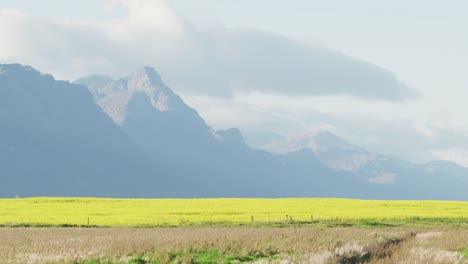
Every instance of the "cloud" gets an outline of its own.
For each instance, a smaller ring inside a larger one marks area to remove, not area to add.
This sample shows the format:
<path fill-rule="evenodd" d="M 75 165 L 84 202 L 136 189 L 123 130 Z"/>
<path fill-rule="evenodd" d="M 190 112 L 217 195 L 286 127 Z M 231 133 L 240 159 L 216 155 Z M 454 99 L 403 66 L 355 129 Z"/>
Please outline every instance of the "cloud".
<path fill-rule="evenodd" d="M 393 73 L 370 63 L 354 59 L 323 47 L 308 45 L 270 33 L 254 31 L 243 31 L 227 30 L 213 34 L 218 41 L 216 47 L 218 58 L 223 58 L 219 65 L 223 71 L 223 79 L 227 79 L 232 75 L 232 80 L 229 84 L 228 91 L 261 92 L 302 96 L 307 95 L 347 95 L 364 98 L 398 101 L 407 98 L 414 97 L 416 93 L 403 84 Z"/>
<path fill-rule="evenodd" d="M 450 116 L 438 113 L 430 114 L 426 119 L 412 120 L 401 117 L 395 120 L 396 114 L 391 115 L 401 106 L 392 104 L 393 108 L 387 109 L 391 117 L 374 116 L 372 112 L 375 108 L 374 104 L 368 105 L 361 105 L 364 111 L 353 112 L 355 102 L 347 101 L 343 104 L 348 112 L 332 111 L 324 111 L 309 98 L 301 100 L 291 98 L 260 94 L 256 95 L 242 96 L 237 95 L 232 98 L 205 98 L 184 96 L 188 103 L 194 107 L 209 124 L 218 129 L 222 129 L 234 126 L 239 127 L 250 145 L 257 148 L 279 139 L 296 135 L 306 131 L 315 130 L 328 130 L 354 145 L 362 147 L 370 151 L 388 155 L 416 162 L 425 162 L 437 159 L 443 159 L 461 163 L 461 155 L 455 156 L 453 149 L 460 150 L 456 154 L 464 153 L 461 150 L 468 150 L 468 134 L 454 123 Z"/>
<path fill-rule="evenodd" d="M 205 96 L 183 96 L 184 100 L 190 105 L 196 109 L 207 123 L 211 125 L 217 130 L 223 130 L 235 127 L 239 128 L 242 132 L 244 138 L 249 145 L 253 147 L 258 148 L 272 141 L 281 139 L 283 134 L 288 134 L 292 132 L 305 129 L 302 125 L 292 121 L 285 120 L 281 115 L 277 115 L 271 112 L 261 110 L 256 107 L 245 102 L 242 97 L 235 96 L 231 98 L 220 98 Z"/>
<path fill-rule="evenodd" d="M 332 124 L 331 131 L 356 145 L 374 152 L 380 153 L 416 162 L 424 162 L 441 159 L 453 161 L 462 165 L 467 164 L 462 158 L 464 153 L 468 153 L 468 137 L 464 132 L 455 128 L 448 123 L 446 127 L 441 127 L 434 125 L 431 121 L 393 120 L 388 120 L 362 116 L 355 116 L 335 114 L 328 114 L 326 122 Z"/>
<path fill-rule="evenodd" d="M 468 167 L 468 149 L 452 148 L 447 150 L 443 150 L 433 151 L 432 154 L 436 159 L 451 161 L 465 167 Z"/>
<path fill-rule="evenodd" d="M 156 29 L 160 31 L 173 31 L 181 33 L 183 30 L 182 22 L 176 14 L 168 4 L 163 0 L 122 0 L 122 3 L 127 7 L 128 11 L 128 21 L 136 24 L 141 27 L 148 28 L 146 29 L 152 30 Z"/>
<path fill-rule="evenodd" d="M 0 43 L 0 61 L 5 62 L 18 62 L 30 65 L 64 79 L 74 79 L 90 74 L 106 74 L 116 77 L 123 76 L 144 65 L 155 66 L 161 73 L 164 79 L 178 92 L 221 97 L 231 97 L 236 93 L 259 92 L 297 96 L 342 95 L 389 101 L 399 101 L 413 97 L 417 94 L 403 83 L 393 73 L 371 63 L 352 58 L 326 48 L 309 45 L 274 34 L 255 31 L 246 31 L 223 28 L 212 31 L 201 31 L 188 22 L 180 18 L 167 2 L 162 0 L 123 0 L 119 2 L 128 8 L 128 17 L 124 19 L 90 23 L 85 21 L 60 21 L 31 17 L 18 11 L 0 10 L 0 31 L 4 37 Z M 108 0 L 108 5 L 114 5 L 116 1 Z"/>

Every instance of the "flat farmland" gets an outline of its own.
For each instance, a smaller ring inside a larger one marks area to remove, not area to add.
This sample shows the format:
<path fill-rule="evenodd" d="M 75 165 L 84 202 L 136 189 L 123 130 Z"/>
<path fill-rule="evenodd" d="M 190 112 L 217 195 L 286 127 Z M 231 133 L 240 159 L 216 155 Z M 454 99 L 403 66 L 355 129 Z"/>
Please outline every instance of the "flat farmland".
<path fill-rule="evenodd" d="M 249 225 L 272 226 L 295 225 L 358 226 L 420 226 L 431 225 L 463 227 L 468 226 L 468 202 L 444 201 L 385 201 L 338 199 L 312 199 L 308 198 L 288 199 L 112 199 L 90 198 L 27 198 L 23 199 L 0 199 L 0 226 L 63 226 L 128 227 L 218 226 L 242 226 Z"/>

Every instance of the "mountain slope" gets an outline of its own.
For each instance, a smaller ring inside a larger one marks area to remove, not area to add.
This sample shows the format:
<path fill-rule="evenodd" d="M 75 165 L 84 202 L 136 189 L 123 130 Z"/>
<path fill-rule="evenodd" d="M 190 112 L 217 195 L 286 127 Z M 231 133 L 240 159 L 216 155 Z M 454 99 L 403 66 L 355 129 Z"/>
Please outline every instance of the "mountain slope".
<path fill-rule="evenodd" d="M 369 152 L 366 150 L 350 144 L 332 133 L 325 131 L 312 131 L 281 140 L 275 141 L 263 147 L 266 151 L 279 154 L 286 154 L 290 152 L 304 149 L 308 149 L 312 150 L 321 162 L 329 168 L 335 171 L 344 171 L 351 172 L 358 176 L 360 179 L 375 183 L 390 183 L 396 180 L 396 176 L 400 173 L 402 168 L 407 168 L 410 164 L 391 157 Z"/>
<path fill-rule="evenodd" d="M 0 152 L 2 183 L 0 190 L 0 196 L 74 196 L 144 196 L 149 194 L 148 186 L 157 187 L 156 177 L 162 168 L 155 168 L 152 159 L 138 148 L 100 108 L 94 101 L 92 96 L 85 87 L 55 80 L 52 76 L 42 74 L 30 67 L 13 64 L 0 66 L 0 121 L 2 125 L 0 131 Z M 148 181 L 148 185 L 140 186 L 140 181 Z"/>
<path fill-rule="evenodd" d="M 465 190 L 468 186 L 468 169 L 456 165 L 450 162 L 436 161 L 425 164 L 418 164 L 371 152 L 353 145 L 327 131 L 315 131 L 272 142 L 263 148 L 272 153 L 284 155 L 303 150 L 310 150 L 309 160 L 317 159 L 325 166 L 335 172 L 348 172 L 362 183 L 359 192 L 362 197 L 388 199 L 459 199 L 464 200 L 468 199 L 468 195 Z M 351 195 L 355 197 L 357 191 Z"/>
<path fill-rule="evenodd" d="M 116 80 L 101 76 L 80 79 L 87 87 L 56 80 L 29 67 L 12 64 L 0 66 L 0 157 L 1 197 L 24 196 L 97 196 L 120 197 L 345 197 L 383 199 L 452 199 L 467 200 L 468 170 L 453 163 L 438 161 L 425 164 L 416 164 L 369 152 L 353 145 L 328 132 L 309 133 L 273 143 L 265 148 L 271 152 L 251 149 L 245 144 L 241 132 L 236 128 L 215 132 L 204 120 L 164 83 L 154 69 L 145 67 L 128 77 Z"/>
<path fill-rule="evenodd" d="M 264 150 L 253 150 L 246 145 L 239 130 L 213 131 L 196 112 L 168 87 L 163 82 L 155 70 L 149 67 L 144 67 L 130 76 L 111 82 L 96 77 L 81 79 L 86 81 L 97 102 L 122 130 L 152 157 L 168 167 L 175 173 L 172 179 L 174 188 L 169 188 L 169 196 L 184 197 L 346 197 L 380 199 L 468 199 L 468 195 L 464 193 L 464 183 L 460 176 L 446 172 L 430 173 L 420 164 L 414 164 L 391 157 L 370 152 L 350 144 L 331 133 L 324 131 L 304 134 L 297 137 L 278 141 L 266 146 Z"/>
<path fill-rule="evenodd" d="M 132 75 L 106 84 L 100 88 L 90 88 L 97 102 L 106 113 L 131 137 L 146 151 L 161 160 L 171 161 L 185 154 L 189 155 L 192 150 L 201 151 L 200 146 L 204 146 L 204 149 L 210 150 L 217 142 L 213 131 L 198 114 L 195 110 L 186 105 L 183 100 L 163 83 L 160 76 L 153 68 L 143 67 Z"/>
<path fill-rule="evenodd" d="M 145 67 L 131 75 L 95 89 L 97 83 L 88 83 L 96 101 L 109 116 L 143 149 L 153 157 L 175 171 L 177 180 L 182 183 L 174 193 L 178 196 L 218 196 L 269 197 L 312 195 L 326 194 L 320 188 L 312 188 L 330 180 L 335 176 L 328 176 L 329 170 L 319 163 L 308 160 L 299 167 L 293 156 L 301 157 L 299 153 L 285 157 L 273 155 L 264 151 L 254 150 L 248 147 L 238 129 L 231 129 L 224 131 L 215 131 L 205 123 L 195 110 L 184 103 L 182 99 L 163 83 L 156 71 L 149 67 Z M 322 179 L 319 177 L 328 175 Z"/>

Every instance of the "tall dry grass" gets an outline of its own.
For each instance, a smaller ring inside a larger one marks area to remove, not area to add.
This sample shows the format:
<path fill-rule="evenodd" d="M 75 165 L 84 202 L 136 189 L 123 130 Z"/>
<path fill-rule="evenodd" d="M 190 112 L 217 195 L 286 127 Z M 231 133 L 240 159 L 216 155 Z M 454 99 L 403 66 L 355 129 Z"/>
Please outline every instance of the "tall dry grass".
<path fill-rule="evenodd" d="M 358 263 L 362 262 L 381 263 L 435 263 L 433 262 L 423 262 L 428 255 L 432 260 L 445 254 L 440 263 L 458 263 L 456 262 L 442 262 L 446 259 L 466 263 L 466 259 L 450 256 L 467 243 L 468 230 L 411 230 L 400 228 L 367 229 L 349 228 L 332 228 L 326 229 L 310 228 L 165 228 L 143 229 L 109 228 L 0 228 L 0 263 L 74 263 L 89 260 L 111 261 L 117 263 L 125 263 L 134 256 L 150 256 L 164 263 L 168 262 L 175 253 L 202 252 L 208 250 L 216 250 L 223 255 L 242 256 L 250 255 L 279 256 L 271 262 L 284 263 Z M 189 263 L 194 260 L 185 254 L 179 254 L 178 263 Z M 264 260 L 257 263 L 269 263 Z"/>
<path fill-rule="evenodd" d="M 446 229 L 436 230 L 432 229 L 426 230 L 419 230 L 415 238 L 404 242 L 394 253 L 391 258 L 381 260 L 377 263 L 382 263 L 386 264 L 391 263 L 414 264 L 422 263 L 421 264 L 427 263 L 436 264 L 445 264 L 468 263 L 468 259 L 458 252 L 463 249 L 468 249 L 468 229 L 453 229 Z"/>

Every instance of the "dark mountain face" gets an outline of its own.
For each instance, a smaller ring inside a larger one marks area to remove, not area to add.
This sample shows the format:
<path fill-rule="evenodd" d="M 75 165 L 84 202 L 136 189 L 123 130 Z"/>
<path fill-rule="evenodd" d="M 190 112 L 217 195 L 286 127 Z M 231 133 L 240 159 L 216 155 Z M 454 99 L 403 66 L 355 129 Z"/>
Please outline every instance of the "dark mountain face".
<path fill-rule="evenodd" d="M 3 183 L 0 187 L 0 195 L 5 196 L 57 195 L 124 196 L 140 196 L 140 187 L 134 183 L 152 179 L 149 185 L 155 185 L 162 179 L 157 179 L 159 168 L 153 166 L 152 159 L 138 148 L 126 134 L 122 132 L 94 101 L 92 96 L 84 86 L 74 85 L 64 81 L 56 81 L 52 76 L 41 74 L 32 68 L 19 65 L 0 65 L 0 155 Z"/>

